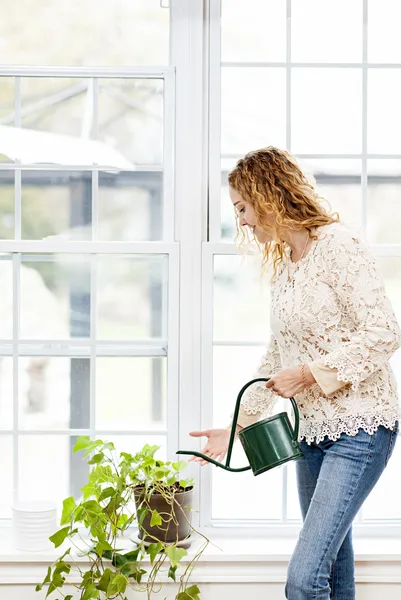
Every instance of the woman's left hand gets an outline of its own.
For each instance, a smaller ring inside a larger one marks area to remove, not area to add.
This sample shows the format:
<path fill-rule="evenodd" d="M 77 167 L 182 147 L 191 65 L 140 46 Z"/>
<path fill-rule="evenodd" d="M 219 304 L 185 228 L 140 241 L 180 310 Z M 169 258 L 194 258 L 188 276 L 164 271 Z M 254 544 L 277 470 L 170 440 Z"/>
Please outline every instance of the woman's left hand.
<path fill-rule="evenodd" d="M 266 388 L 271 388 L 275 393 L 284 398 L 290 398 L 311 386 L 316 382 L 307 364 L 304 367 L 305 381 L 302 376 L 302 367 L 287 368 L 272 376 L 266 384 Z"/>

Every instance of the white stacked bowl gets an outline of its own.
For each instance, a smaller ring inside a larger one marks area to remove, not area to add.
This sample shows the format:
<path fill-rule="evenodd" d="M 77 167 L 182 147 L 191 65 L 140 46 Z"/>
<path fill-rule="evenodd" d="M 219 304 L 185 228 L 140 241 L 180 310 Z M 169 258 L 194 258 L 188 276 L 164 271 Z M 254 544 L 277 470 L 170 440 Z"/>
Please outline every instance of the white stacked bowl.
<path fill-rule="evenodd" d="M 58 528 L 57 517 L 57 508 L 55 503 L 46 501 L 37 501 L 35 502 L 24 502 L 16 503 L 13 507 L 13 531 L 14 545 L 18 550 L 27 551 L 32 551 L 51 550 L 55 546 L 49 541 L 49 537 L 56 532 Z"/>

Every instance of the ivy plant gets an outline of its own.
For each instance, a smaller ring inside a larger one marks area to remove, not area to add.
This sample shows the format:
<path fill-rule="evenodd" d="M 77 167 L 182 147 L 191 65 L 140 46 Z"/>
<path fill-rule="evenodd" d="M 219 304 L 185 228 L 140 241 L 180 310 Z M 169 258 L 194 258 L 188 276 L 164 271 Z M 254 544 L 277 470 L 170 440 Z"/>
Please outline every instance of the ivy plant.
<path fill-rule="evenodd" d="M 57 549 L 64 544 L 70 547 L 48 568 L 44 581 L 36 586 L 37 591 L 47 588 L 46 598 L 54 593 L 65 600 L 117 599 L 128 600 L 126 595 L 129 588 L 145 592 L 148 599 L 161 588 L 162 582 L 157 577 L 162 574 L 178 584 L 177 600 L 201 600 L 199 587 L 190 583 L 190 577 L 196 563 L 210 541 L 193 527 L 191 517 L 192 508 L 185 505 L 186 518 L 190 532 L 197 534 L 203 538 L 199 549 L 183 565 L 180 561 L 189 554 L 177 542 L 165 542 L 163 532 L 173 523 L 178 526 L 175 509 L 176 493 L 193 489 L 194 479 L 182 479 L 181 472 L 187 465 L 187 461 L 167 462 L 155 458 L 155 454 L 161 447 L 146 445 L 135 455 L 123 451 L 117 456 L 113 443 L 100 440 L 93 441 L 85 436 L 78 438 L 73 451 L 82 452 L 91 469 L 79 503 L 72 497 L 64 499 L 60 524 L 61 528 L 49 538 Z M 122 541 L 135 526 L 140 534 L 136 545 L 124 551 Z M 151 497 L 156 494 L 162 496 L 171 510 L 160 512 L 151 506 Z M 69 583 L 76 588 L 73 595 L 65 593 L 64 586 L 70 578 L 79 583 Z M 144 528 L 145 517 L 152 528 Z M 87 560 L 76 560 L 77 556 L 84 556 Z M 182 573 L 177 579 L 177 571 Z"/>

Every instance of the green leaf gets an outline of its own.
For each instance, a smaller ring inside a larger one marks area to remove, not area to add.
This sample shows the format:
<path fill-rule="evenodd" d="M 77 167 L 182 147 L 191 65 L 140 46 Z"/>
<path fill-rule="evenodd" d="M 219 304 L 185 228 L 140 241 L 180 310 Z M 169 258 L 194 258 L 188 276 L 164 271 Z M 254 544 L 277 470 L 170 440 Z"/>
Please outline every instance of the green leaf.
<path fill-rule="evenodd" d="M 144 506 L 137 510 L 137 515 L 138 525 L 141 526 L 146 516 L 149 512 L 149 509 L 148 509 Z"/>
<path fill-rule="evenodd" d="M 62 587 L 65 581 L 65 577 L 62 576 L 62 573 L 69 573 L 72 568 L 63 561 L 58 561 L 54 570 L 52 579 L 51 580 L 46 594 L 46 598 L 55 590 Z"/>
<path fill-rule="evenodd" d="M 119 518 L 117 522 L 117 527 L 121 529 L 125 529 L 128 525 L 127 524 L 127 520 L 128 522 L 129 518 L 127 514 L 123 513 Z M 133 517 L 134 519 L 134 516 Z"/>
<path fill-rule="evenodd" d="M 69 554 L 70 554 L 71 548 L 71 547 L 67 549 L 62 556 L 58 559 L 58 563 L 61 563 L 65 557 L 66 556 Z M 73 533 L 77 531 L 78 530 L 74 530 L 74 532 Z"/>
<path fill-rule="evenodd" d="M 97 464 L 101 463 L 104 457 L 104 453 L 102 452 L 99 453 L 94 455 L 88 462 L 88 464 Z"/>
<path fill-rule="evenodd" d="M 48 539 L 54 544 L 55 548 L 59 547 L 65 540 L 69 534 L 70 530 L 70 525 L 59 530 Z"/>
<path fill-rule="evenodd" d="M 138 549 L 129 552 L 123 555 L 127 562 L 130 561 L 136 561 L 138 557 L 140 550 L 140 548 L 136 548 Z"/>
<path fill-rule="evenodd" d="M 153 527 L 153 526 L 162 525 L 163 522 L 162 519 L 161 515 L 155 510 L 153 510 L 150 522 L 150 526 Z"/>
<path fill-rule="evenodd" d="M 174 470 L 179 471 L 184 470 L 188 465 L 188 463 L 186 461 L 182 460 L 181 461 L 172 463 L 172 466 Z"/>
<path fill-rule="evenodd" d="M 99 592 L 97 588 L 96 588 L 94 584 L 90 583 L 86 588 L 81 600 L 89 600 L 99 598 Z"/>
<path fill-rule="evenodd" d="M 82 450 L 86 448 L 90 442 L 90 438 L 87 436 L 79 436 L 75 444 L 73 450 L 74 453 L 78 451 Z"/>
<path fill-rule="evenodd" d="M 141 583 L 142 575 L 146 574 L 146 570 L 141 569 L 133 563 L 128 563 L 123 567 L 122 571 L 126 577 L 132 577 L 138 584 Z"/>
<path fill-rule="evenodd" d="M 99 501 L 101 501 L 113 496 L 116 492 L 114 488 L 110 486 L 102 490 L 101 494 L 99 496 Z"/>
<path fill-rule="evenodd" d="M 192 478 L 189 479 L 181 480 L 180 479 L 179 483 L 182 488 L 185 488 L 193 486 L 194 482 L 194 479 Z"/>
<path fill-rule="evenodd" d="M 113 552 L 112 557 L 112 563 L 114 567 L 121 568 L 126 564 L 127 560 L 126 556 L 118 552 Z"/>
<path fill-rule="evenodd" d="M 172 579 L 175 583 L 176 579 L 176 574 L 177 566 L 172 567 L 171 565 L 168 572 L 168 577 Z"/>
<path fill-rule="evenodd" d="M 169 468 L 165 467 L 159 467 L 155 469 L 153 473 L 153 477 L 158 480 L 161 480 L 169 474 L 170 472 Z"/>
<path fill-rule="evenodd" d="M 177 566 L 182 558 L 188 554 L 186 550 L 182 548 L 177 548 L 176 546 L 172 545 L 166 547 L 165 552 L 169 559 L 170 559 L 171 565 L 172 567 Z"/>
<path fill-rule="evenodd" d="M 189 587 L 185 590 L 186 591 L 180 593 L 176 596 L 176 600 L 200 600 L 200 591 L 197 585 L 193 585 Z"/>
<path fill-rule="evenodd" d="M 114 451 L 115 449 L 114 443 L 110 442 L 106 442 L 103 447 L 104 450 L 107 450 Z"/>
<path fill-rule="evenodd" d="M 102 557 L 105 551 L 113 551 L 113 547 L 106 541 L 102 542 L 98 542 L 95 547 L 95 550 L 96 554 L 100 557 Z"/>
<path fill-rule="evenodd" d="M 131 462 L 129 463 L 133 462 L 134 458 L 131 454 L 123 452 L 121 452 L 120 455 L 124 460 L 124 461 Z"/>
<path fill-rule="evenodd" d="M 85 572 L 81 578 L 82 579 L 79 587 L 82 588 L 86 589 L 90 584 L 93 584 L 94 578 L 94 574 L 91 568 Z"/>
<path fill-rule="evenodd" d="M 160 446 L 154 445 L 155 446 L 151 446 L 147 444 L 145 444 L 140 453 L 141 454 L 142 454 L 145 456 L 149 456 L 153 458 L 153 456 L 156 452 L 156 451 L 160 449 Z"/>
<path fill-rule="evenodd" d="M 76 503 L 73 497 L 72 496 L 63 500 L 63 508 L 62 515 L 60 523 L 60 525 L 64 525 L 70 522 L 71 516 L 73 512 L 77 507 Z"/>
<path fill-rule="evenodd" d="M 97 440 L 95 441 L 90 441 L 85 450 L 84 455 L 85 458 L 98 447 L 103 445 L 103 441 L 101 440 Z"/>
<path fill-rule="evenodd" d="M 110 581 L 106 593 L 106 597 L 114 596 L 120 593 L 124 593 L 126 589 L 127 585 L 127 580 L 125 576 L 121 574 L 117 573 L 112 573 L 110 577 Z"/>
<path fill-rule="evenodd" d="M 70 595 L 65 596 L 64 599 L 65 600 L 73 600 L 73 596 L 69 594 Z"/>
<path fill-rule="evenodd" d="M 151 564 L 153 565 L 156 555 L 163 549 L 163 545 L 159 542 L 158 543 L 154 543 L 150 544 L 146 550 L 146 551 L 150 556 Z"/>
<path fill-rule="evenodd" d="M 97 585 L 97 589 L 101 591 L 106 592 L 110 581 L 110 579 L 112 572 L 109 568 L 106 568 L 102 576 Z"/>
<path fill-rule="evenodd" d="M 37 585 L 35 589 L 35 591 L 41 591 L 44 585 L 50 582 L 51 580 L 51 567 L 48 567 L 47 574 L 45 578 L 42 583 Z"/>

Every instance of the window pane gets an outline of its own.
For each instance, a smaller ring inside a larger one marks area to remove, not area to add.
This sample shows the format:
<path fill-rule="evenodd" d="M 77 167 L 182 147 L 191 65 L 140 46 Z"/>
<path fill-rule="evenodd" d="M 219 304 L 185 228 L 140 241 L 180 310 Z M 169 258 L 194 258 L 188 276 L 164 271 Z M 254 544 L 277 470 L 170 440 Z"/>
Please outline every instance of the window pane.
<path fill-rule="evenodd" d="M 87 482 L 89 469 L 83 458 L 83 452 L 71 453 L 77 438 L 73 436 L 61 435 L 20 435 L 19 440 L 19 501 L 52 500 L 57 503 L 61 512 L 63 498 L 73 495 L 77 500 L 82 497 L 81 489 Z M 124 451 L 133 453 L 139 450 L 147 443 L 153 445 L 163 445 L 157 455 L 163 460 L 165 456 L 163 442 L 165 448 L 165 436 L 100 436 L 105 441 L 113 441 L 118 452 Z M 7 485 L 6 489 L 12 490 L 12 485 Z"/>
<path fill-rule="evenodd" d="M 2 125 L 13 125 L 14 121 L 14 78 L 8 77 L 0 76 L 0 116 Z M 1 154 L 1 148 L 0 150 L 0 156 Z"/>
<path fill-rule="evenodd" d="M 115 110 L 104 113 L 104 96 L 106 92 L 99 82 L 98 110 L 94 111 L 94 80 L 89 78 L 38 77 L 24 77 L 21 83 L 22 103 L 22 129 L 9 129 L 6 140 L 12 159 L 17 159 L 26 164 L 41 164 L 50 163 L 79 166 L 102 165 L 119 169 L 130 168 L 131 164 L 123 155 L 119 146 L 123 133 L 117 134 L 116 122 L 123 123 L 135 137 L 137 143 L 139 138 L 143 145 L 149 144 L 149 133 L 144 134 L 139 127 L 150 129 L 146 114 L 143 114 L 146 95 L 139 96 L 139 92 L 132 91 L 132 101 L 124 96 L 111 103 Z M 113 94 L 113 86 L 133 84 L 129 79 L 123 84 L 111 80 L 111 84 L 103 83 L 108 93 Z M 133 131 L 131 114 L 133 109 L 127 103 L 131 102 L 137 111 L 135 120 L 136 127 Z M 158 115 L 152 115 L 153 120 L 158 119 Z M 144 86 L 152 86 L 151 81 Z"/>
<path fill-rule="evenodd" d="M 263 68 L 235 68 L 228 67 L 222 69 L 222 154 L 242 154 L 256 148 L 274 145 L 281 147 L 285 146 L 286 110 L 286 104 L 285 69 L 277 68 L 273 69 Z"/>
<path fill-rule="evenodd" d="M 11 436 L 2 436 L 0 438 L 0 455 L 2 458 L 1 464 L 2 492 L 0 496 L 0 519 L 7 518 L 11 518 L 12 495 L 13 485 L 13 445 Z"/>
<path fill-rule="evenodd" d="M 18 500 L 22 502 L 41 500 L 51 500 L 56 502 L 60 511 L 63 499 L 71 495 L 79 496 L 79 488 L 76 494 L 70 494 L 73 488 L 72 477 L 79 477 L 78 473 L 71 472 L 72 456 L 72 450 L 77 438 L 64 435 L 20 435 L 19 440 L 19 475 L 18 479 L 19 495 Z M 86 468 L 81 456 L 75 455 L 84 468 Z M 81 486 L 86 482 L 82 479 Z"/>
<path fill-rule="evenodd" d="M 74 337 L 89 337 L 90 333 L 90 264 L 88 258 L 78 256 L 23 255 L 21 267 L 21 339 L 66 339 Z"/>
<path fill-rule="evenodd" d="M 83 122 L 85 114 L 85 105 L 90 79 L 55 77 L 22 77 L 21 82 L 21 103 L 22 127 L 43 132 L 69 135 L 67 136 L 81 137 L 83 133 Z M 73 157 L 64 162 L 74 164 Z M 49 159 L 47 162 L 54 162 Z"/>
<path fill-rule="evenodd" d="M 0 339 L 11 339 L 13 331 L 13 266 L 11 260 L 11 255 L 0 254 L 0 270 L 1 292 L 0 315 Z"/>
<path fill-rule="evenodd" d="M 108 145 L 122 153 L 125 158 L 136 164 L 163 164 L 163 80 L 127 79 L 104 79 L 99 81 L 98 115 L 99 113 L 98 139 Z"/>
<path fill-rule="evenodd" d="M 298 497 L 298 493 L 296 477 L 296 465 L 295 461 L 287 464 L 287 518 L 291 520 L 297 520 L 302 521 L 302 516 Z"/>
<path fill-rule="evenodd" d="M 59 236 L 64 240 L 86 240 L 91 239 L 92 207 L 92 176 L 91 172 L 49 171 L 22 171 L 22 239 L 42 239 L 52 236 Z"/>
<path fill-rule="evenodd" d="M 98 327 L 97 334 L 99 339 L 129 339 L 163 337 L 167 335 L 167 280 L 168 256 L 103 256 L 99 258 L 98 267 Z"/>
<path fill-rule="evenodd" d="M 401 269 L 401 257 L 379 257 L 377 260 L 378 266 L 381 274 L 384 279 L 385 288 L 391 302 L 399 323 L 401 323 L 401 281 L 400 277 Z M 398 389 L 401 389 L 401 349 L 398 349 L 390 359 L 397 381 Z"/>
<path fill-rule="evenodd" d="M 221 341 L 229 340 L 262 341 L 267 340 L 269 333 L 269 310 L 270 304 L 269 275 L 264 275 L 261 281 L 260 266 L 261 259 L 257 257 L 248 257 L 244 260 L 239 256 L 222 256 L 214 256 L 214 305 L 213 309 L 214 339 Z"/>
<path fill-rule="evenodd" d="M 361 110 L 362 104 L 361 71 L 356 69 L 347 69 L 293 68 L 292 73 L 292 151 L 296 153 L 359 153 L 361 149 Z"/>
<path fill-rule="evenodd" d="M 259 477 L 254 477 L 250 472 L 232 474 L 213 468 L 212 473 L 213 480 L 212 503 L 212 519 L 281 519 L 282 489 L 282 468 L 277 468 Z M 215 347 L 213 351 L 214 355 L 213 372 L 213 427 L 224 427 L 229 423 L 234 409 L 238 394 L 243 385 L 252 378 L 254 372 L 257 367 L 264 352 L 264 347 Z M 235 442 L 231 464 L 234 467 L 246 466 L 248 462 L 240 443 Z M 274 488 L 274 495 L 270 492 Z"/>
<path fill-rule="evenodd" d="M 223 169 L 222 174 L 221 201 L 221 236 L 223 240 L 233 242 L 236 235 L 235 215 L 232 203 L 229 194 L 229 187 L 227 181 L 227 177 L 228 171 Z"/>
<path fill-rule="evenodd" d="M 379 257 L 376 259 L 381 274 L 384 280 L 386 291 L 389 297 L 399 323 L 401 323 L 401 282 L 400 278 L 401 268 L 401 257 Z M 401 349 L 398 349 L 390 360 L 397 382 L 398 389 L 401 390 Z"/>
<path fill-rule="evenodd" d="M 132 429 L 157 429 L 166 427 L 166 359 L 141 357 L 130 358 L 126 357 L 97 358 L 96 367 L 96 428 L 117 430 Z M 119 390 L 116 396 L 115 390 Z"/>
<path fill-rule="evenodd" d="M 0 239 L 13 239 L 14 237 L 14 173 L 10 171 L 0 171 Z"/>
<path fill-rule="evenodd" d="M 368 163 L 368 184 L 367 207 L 367 234 L 370 242 L 378 244 L 401 243 L 401 204 L 400 200 L 401 188 L 401 160 L 370 160 Z"/>
<path fill-rule="evenodd" d="M 368 58 L 369 62 L 382 63 L 397 63 L 401 62 L 401 47 L 399 33 L 399 25 L 401 18 L 401 6 L 398 0 L 368 0 Z"/>
<path fill-rule="evenodd" d="M 14 125 L 14 114 L 15 110 L 14 101 L 14 78 L 10 77 L 4 77 L 0 76 L 0 125 L 9 127 Z M 2 143 L 2 135 L 0 135 L 0 163 L 5 162 L 10 162 L 9 158 L 5 153 L 5 148 Z"/>
<path fill-rule="evenodd" d="M 317 192 L 325 200 L 322 200 L 323 206 L 330 212 L 336 211 L 340 214 L 340 219 L 349 225 L 359 228 L 362 224 L 362 200 L 361 177 L 361 161 L 357 160 L 325 159 L 300 159 L 299 163 L 304 172 L 311 180 L 315 184 Z"/>
<path fill-rule="evenodd" d="M 44 357 L 35 356 L 19 358 L 19 425 L 21 429 L 71 429 L 89 428 L 89 389 L 90 375 L 89 358 Z"/>
<path fill-rule="evenodd" d="M 2 6 L 8 18 L 0 23 L 0 39 L 2 39 L 2 64 L 53 65 L 114 65 L 119 66 L 169 64 L 169 10 L 160 8 L 160 0 L 135 0 L 135 2 L 117 1 L 99 4 L 98 0 L 54 0 L 49 4 L 42 4 L 25 3 L 23 11 L 16 10 L 13 0 L 4 0 Z"/>
<path fill-rule="evenodd" d="M 7 429 L 11 429 L 13 425 L 13 358 L 1 356 L 0 359 L 0 429 L 4 430 Z M 2 456 L 7 456 L 3 454 Z"/>
<path fill-rule="evenodd" d="M 382 476 L 363 506 L 363 516 L 365 520 L 375 519 L 401 519 L 401 504 L 400 500 L 401 492 L 400 466 L 401 456 L 401 436 L 398 436 L 392 456 Z"/>
<path fill-rule="evenodd" d="M 271 61 L 276 62 L 285 61 L 286 53 L 286 4 L 285 0 L 235 0 L 230 0 L 221 2 L 222 62 L 260 62 Z"/>
<path fill-rule="evenodd" d="M 271 520 L 281 520 L 282 486 L 282 467 L 277 467 L 256 478 L 251 472 L 239 473 L 231 473 L 212 467 L 208 467 L 213 469 L 212 474 L 213 483 L 212 500 L 212 519 L 235 519 L 254 520 L 258 519 Z M 232 466 L 246 466 L 248 463 L 244 453 L 239 448 L 237 443 L 237 447 L 233 452 Z"/>
<path fill-rule="evenodd" d="M 368 139 L 368 153 L 401 153 L 401 123 L 399 117 L 399 108 L 401 101 L 401 69 L 370 69 L 368 79 L 368 125 L 367 129 Z"/>
<path fill-rule="evenodd" d="M 251 380 L 260 363 L 260 361 L 265 352 L 265 346 L 216 346 L 212 349 L 214 358 L 213 367 L 213 426 L 218 427 L 224 427 L 229 423 L 235 408 L 235 405 L 239 391 L 245 383 Z"/>
<path fill-rule="evenodd" d="M 362 58 L 362 48 L 363 6 L 361 0 L 354 0 L 350 2 L 346 0 L 302 0 L 302 2 L 292 2 L 291 9 L 292 42 L 291 49 L 293 62 L 360 62 Z M 339 32 L 341 32 L 341 43 L 339 43 Z"/>
<path fill-rule="evenodd" d="M 105 173 L 100 173 L 99 182 L 98 215 L 98 235 L 99 239 L 110 241 L 155 241 L 163 239 L 163 172 L 132 171 L 131 172 Z"/>

